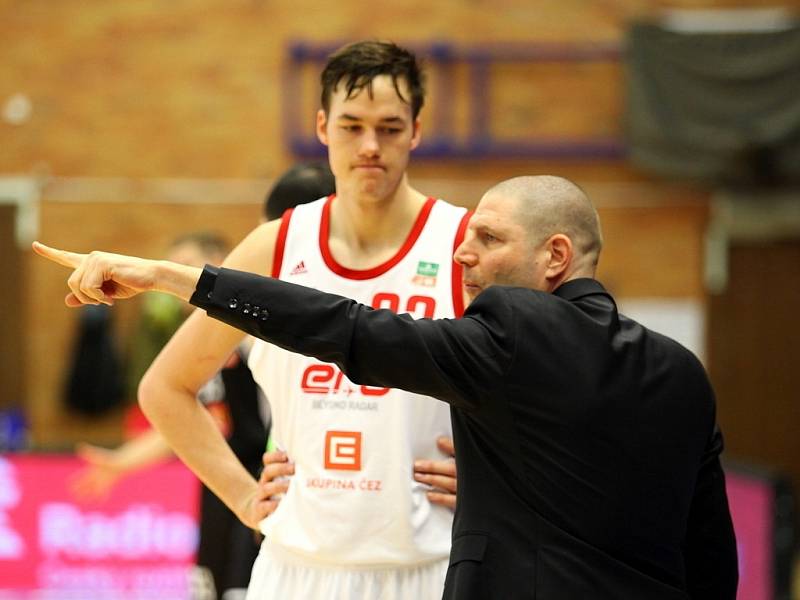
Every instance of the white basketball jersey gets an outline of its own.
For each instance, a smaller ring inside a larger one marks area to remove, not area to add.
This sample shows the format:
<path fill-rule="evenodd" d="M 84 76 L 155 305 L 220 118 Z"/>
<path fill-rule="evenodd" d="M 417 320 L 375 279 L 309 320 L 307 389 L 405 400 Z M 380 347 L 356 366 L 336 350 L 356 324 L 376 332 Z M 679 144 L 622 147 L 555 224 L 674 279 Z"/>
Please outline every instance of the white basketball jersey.
<path fill-rule="evenodd" d="M 436 437 L 451 434 L 449 408 L 444 402 L 398 390 L 352 384 L 335 365 L 295 354 L 257 340 L 250 355 L 249 366 L 272 406 L 272 438 L 295 464 L 295 475 L 276 512 L 262 522 L 261 529 L 270 542 L 319 563 L 381 567 L 411 565 L 445 557 L 449 554 L 452 516 L 450 509 L 430 504 L 426 496 L 427 487 L 413 480 L 413 461 L 417 458 L 444 458 L 435 445 Z M 433 318 L 460 316 L 463 309 L 460 267 L 452 261 L 453 251 L 463 236 L 467 221 L 467 210 L 428 198 L 403 246 L 391 259 L 369 270 L 352 270 L 338 264 L 330 252 L 328 241 L 330 209 L 334 196 L 299 206 L 284 215 L 276 249 L 273 277 L 352 298 L 366 305 Z"/>

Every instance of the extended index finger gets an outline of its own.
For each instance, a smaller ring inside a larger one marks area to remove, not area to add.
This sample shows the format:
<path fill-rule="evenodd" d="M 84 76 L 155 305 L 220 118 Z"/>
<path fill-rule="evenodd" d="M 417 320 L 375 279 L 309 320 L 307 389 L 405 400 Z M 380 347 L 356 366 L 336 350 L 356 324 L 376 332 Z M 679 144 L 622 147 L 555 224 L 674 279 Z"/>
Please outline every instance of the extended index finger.
<path fill-rule="evenodd" d="M 56 263 L 67 267 L 74 268 L 80 265 L 85 255 L 52 248 L 35 240 L 32 245 L 34 252 Z"/>

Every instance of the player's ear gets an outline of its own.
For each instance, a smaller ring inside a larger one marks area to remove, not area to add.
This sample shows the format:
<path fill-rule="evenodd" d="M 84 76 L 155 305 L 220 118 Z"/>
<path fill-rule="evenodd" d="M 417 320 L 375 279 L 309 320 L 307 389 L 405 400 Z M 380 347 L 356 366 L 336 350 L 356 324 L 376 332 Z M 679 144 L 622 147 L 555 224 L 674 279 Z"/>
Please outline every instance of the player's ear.
<path fill-rule="evenodd" d="M 414 150 L 420 144 L 421 140 L 421 122 L 418 116 L 413 123 L 413 129 L 411 143 L 411 150 Z"/>
<path fill-rule="evenodd" d="M 319 140 L 322 144 L 326 146 L 328 145 L 327 125 L 327 115 L 323 109 L 319 109 L 316 116 L 316 133 Z"/>

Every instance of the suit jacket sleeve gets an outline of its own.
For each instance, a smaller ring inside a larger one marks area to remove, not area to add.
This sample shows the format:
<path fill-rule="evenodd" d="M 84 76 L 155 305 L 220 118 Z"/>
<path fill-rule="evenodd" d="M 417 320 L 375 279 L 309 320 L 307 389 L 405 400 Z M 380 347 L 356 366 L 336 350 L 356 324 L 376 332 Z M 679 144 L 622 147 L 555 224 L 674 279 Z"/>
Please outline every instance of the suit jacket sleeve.
<path fill-rule="evenodd" d="M 738 571 L 736 542 L 727 499 L 724 475 L 719 458 L 723 448 L 723 439 L 719 428 L 715 427 L 709 440 L 698 476 L 689 516 L 685 555 L 687 583 L 691 598 L 699 600 L 713 598 L 735 600 L 738 581 Z"/>
<path fill-rule="evenodd" d="M 210 316 L 288 350 L 337 364 L 354 383 L 397 388 L 435 397 L 466 410 L 472 409 L 501 384 L 511 362 L 514 340 L 514 314 L 507 294 L 500 288 L 490 288 L 476 299 L 461 319 L 415 320 L 408 315 L 397 315 L 387 310 L 375 310 L 349 299 L 274 279 L 237 271 L 206 266 L 190 301 Z"/>

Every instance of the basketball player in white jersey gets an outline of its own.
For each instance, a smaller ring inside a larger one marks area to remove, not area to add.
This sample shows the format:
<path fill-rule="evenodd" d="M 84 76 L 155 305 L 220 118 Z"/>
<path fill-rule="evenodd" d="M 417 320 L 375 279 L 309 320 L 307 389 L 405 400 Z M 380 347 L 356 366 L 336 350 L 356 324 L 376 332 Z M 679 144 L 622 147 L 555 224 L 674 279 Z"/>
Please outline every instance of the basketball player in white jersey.
<path fill-rule="evenodd" d="M 191 469 L 245 522 L 266 535 L 252 575 L 247 598 L 435 599 L 441 596 L 449 553 L 452 511 L 429 501 L 427 487 L 412 479 L 414 457 L 444 457 L 436 448 L 436 436 L 451 435 L 447 405 L 420 398 L 395 398 L 407 392 L 353 385 L 334 366 L 262 345 L 252 352 L 250 366 L 272 404 L 274 441 L 294 462 L 294 478 L 279 506 L 239 463 L 204 410 L 195 401 L 195 391 L 218 370 L 242 338 L 242 334 L 198 312 L 192 315 L 160 354 L 142 381 L 139 398 L 147 415 Z M 332 56 L 322 74 L 322 107 L 317 116 L 317 136 L 327 146 L 338 194 L 299 208 L 254 230 L 229 256 L 224 266 L 275 276 L 420 317 L 450 317 L 463 310 L 460 270 L 451 259 L 466 226 L 466 210 L 427 197 L 410 186 L 406 172 L 410 153 L 420 142 L 419 112 L 424 96 L 422 77 L 414 55 L 390 43 L 364 42 L 345 47 Z M 260 307 L 243 307 L 258 319 Z"/>

